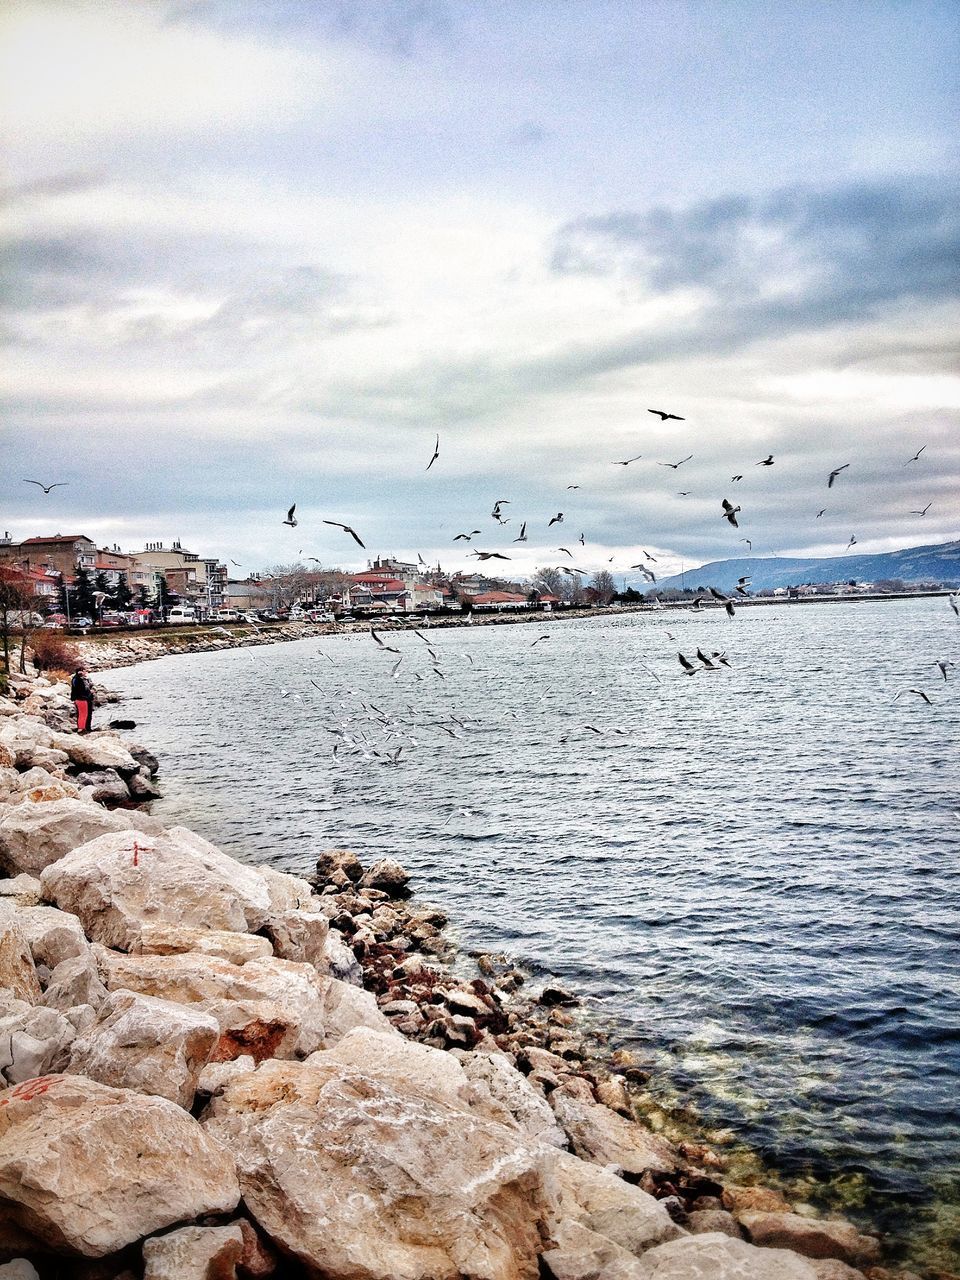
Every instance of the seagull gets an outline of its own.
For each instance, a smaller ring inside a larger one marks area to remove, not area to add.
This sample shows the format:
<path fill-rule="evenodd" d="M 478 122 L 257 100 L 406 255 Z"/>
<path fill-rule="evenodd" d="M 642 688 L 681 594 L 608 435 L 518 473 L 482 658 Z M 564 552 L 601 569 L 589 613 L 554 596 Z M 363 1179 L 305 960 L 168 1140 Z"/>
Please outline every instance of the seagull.
<path fill-rule="evenodd" d="M 535 647 L 539 643 L 544 640 L 548 640 L 552 637 L 548 634 L 545 634 L 538 637 L 529 647 Z"/>
<path fill-rule="evenodd" d="M 67 482 L 56 482 L 47 486 L 41 482 L 34 480 L 24 479 L 23 483 L 30 483 L 38 486 L 42 488 L 45 495 L 48 495 L 55 487 L 64 487 L 70 484 Z"/>
<path fill-rule="evenodd" d="M 851 546 L 856 544 L 857 540 L 855 536 L 851 535 L 851 538 L 846 547 L 845 550 L 849 550 Z"/>
<path fill-rule="evenodd" d="M 644 564 L 640 563 L 640 564 L 631 565 L 630 568 L 640 570 L 647 581 L 656 582 L 656 577 L 654 573 L 647 568 Z"/>
<path fill-rule="evenodd" d="M 926 693 L 926 692 L 918 688 L 909 688 L 898 692 L 894 697 L 894 701 L 896 700 L 905 693 L 912 693 L 918 695 L 927 703 L 932 705 L 932 701 Z"/>
<path fill-rule="evenodd" d="M 707 589 L 713 598 L 723 603 L 727 612 L 730 617 L 735 617 L 735 611 L 733 603 L 729 598 L 712 586 Z"/>
<path fill-rule="evenodd" d="M 953 593 L 948 598 L 948 603 L 958 617 L 960 617 L 960 597 L 960 593 Z"/>
<path fill-rule="evenodd" d="M 693 455 L 689 455 L 675 464 L 669 463 L 657 463 L 659 465 L 676 470 L 687 461 L 692 459 Z"/>
<path fill-rule="evenodd" d="M 715 670 L 717 669 L 716 665 L 711 658 L 704 654 L 701 649 L 698 648 L 696 654 L 698 659 L 703 665 L 706 670 Z"/>
<path fill-rule="evenodd" d="M 932 504 L 932 500 L 921 510 L 911 511 L 910 514 L 921 516 L 925 516 L 927 512 Z"/>
<path fill-rule="evenodd" d="M 439 456 L 439 434 L 437 434 L 434 452 L 426 468 L 428 472 Z"/>
<path fill-rule="evenodd" d="M 482 531 L 478 529 L 468 532 L 470 533 L 461 533 L 455 536 L 453 540 L 455 541 L 460 540 L 465 540 L 470 541 L 474 535 L 478 534 Z"/>
<path fill-rule="evenodd" d="M 818 519 L 822 517 L 825 513 L 827 509 L 822 509 L 817 513 L 816 518 Z"/>
<path fill-rule="evenodd" d="M 585 546 L 585 541 L 584 534 L 582 531 L 578 540 L 581 546 Z"/>
<path fill-rule="evenodd" d="M 562 547 L 558 547 L 557 550 L 566 554 L 572 559 L 575 558 L 572 553 L 566 548 Z"/>
<path fill-rule="evenodd" d="M 282 523 L 291 527 L 296 527 L 298 522 L 295 516 L 296 504 L 295 502 L 288 511 L 286 519 Z"/>
<path fill-rule="evenodd" d="M 628 466 L 631 463 L 642 458 L 642 455 L 637 455 L 627 460 L 615 462 L 614 465 Z"/>
<path fill-rule="evenodd" d="M 689 675 L 697 674 L 701 669 L 687 659 L 682 653 L 678 653 L 678 659 L 686 674 Z"/>
<path fill-rule="evenodd" d="M 731 482 L 737 482 L 743 479 L 743 474 L 738 474 L 731 477 Z"/>
<path fill-rule="evenodd" d="M 483 561 L 493 558 L 504 560 L 509 560 L 512 558 L 499 553 L 495 553 L 477 551 L 468 554 Z"/>
<path fill-rule="evenodd" d="M 243 567 L 241 564 L 231 559 L 230 563 L 236 567 Z"/>
<path fill-rule="evenodd" d="M 500 509 L 502 505 L 509 505 L 511 500 L 496 500 L 490 516 L 500 521 L 501 517 Z"/>
<path fill-rule="evenodd" d="M 521 526 L 520 535 L 512 541 L 516 542 L 523 542 L 527 541 L 526 530 L 526 522 L 523 522 Z"/>
<path fill-rule="evenodd" d="M 950 660 L 938 660 L 935 664 L 940 670 L 945 682 L 947 679 L 947 669 L 955 666 L 956 664 Z"/>
<path fill-rule="evenodd" d="M 582 486 L 576 484 L 566 486 L 567 490 L 577 490 Z"/>
<path fill-rule="evenodd" d="M 923 445 L 917 452 L 914 456 L 907 460 L 907 461 L 904 465 L 909 465 L 909 463 L 914 462 L 918 460 L 920 456 L 927 446 Z"/>
<path fill-rule="evenodd" d="M 743 538 L 739 540 L 743 542 L 748 546 L 748 550 L 752 551 L 752 541 L 747 538 Z"/>
<path fill-rule="evenodd" d="M 774 459 L 772 454 L 765 459 L 754 465 L 758 465 L 769 466 L 774 465 Z"/>
<path fill-rule="evenodd" d="M 739 505 L 735 507 L 730 504 L 726 499 L 722 499 L 723 515 L 733 527 L 739 527 L 736 517 L 736 513 L 742 511 Z"/>
<path fill-rule="evenodd" d="M 371 637 L 380 648 L 395 654 L 400 654 L 399 650 L 385 644 L 385 643 L 371 625 L 370 630 Z"/>
<path fill-rule="evenodd" d="M 689 496 L 692 491 L 678 491 L 676 496 Z"/>
<path fill-rule="evenodd" d="M 658 563 L 657 559 L 644 549 L 642 549 L 644 555 L 646 559 L 654 563 Z"/>
<path fill-rule="evenodd" d="M 842 466 L 837 468 L 830 472 L 828 479 L 828 489 L 832 487 L 837 476 L 851 464 L 845 464 Z"/>
<path fill-rule="evenodd" d="M 558 512 L 557 515 L 550 519 L 548 523 L 548 527 L 552 526 L 555 522 L 556 523 L 562 522 L 564 517 L 562 512 Z"/>
<path fill-rule="evenodd" d="M 588 571 L 576 568 L 571 568 L 563 565 L 557 567 L 558 570 L 567 574 L 570 576 L 587 575 Z"/>
<path fill-rule="evenodd" d="M 321 522 L 334 527 L 338 527 L 350 535 L 361 548 L 365 548 L 365 545 L 355 531 L 351 527 L 341 523 L 329 520 L 324 520 Z"/>
<path fill-rule="evenodd" d="M 684 418 L 674 414 L 656 409 L 648 409 L 648 412 L 660 417 L 661 421 L 671 420 L 684 421 Z"/>

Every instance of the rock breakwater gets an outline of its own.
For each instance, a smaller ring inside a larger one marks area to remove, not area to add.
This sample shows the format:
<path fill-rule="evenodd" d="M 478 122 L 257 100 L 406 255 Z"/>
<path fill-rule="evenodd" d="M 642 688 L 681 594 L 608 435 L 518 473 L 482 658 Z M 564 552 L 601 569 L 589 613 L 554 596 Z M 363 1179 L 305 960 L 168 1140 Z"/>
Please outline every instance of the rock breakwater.
<path fill-rule="evenodd" d="M 388 857 L 366 868 L 347 851 L 319 851 L 312 880 L 236 861 L 185 827 L 165 827 L 140 807 L 119 808 L 82 774 L 92 768 L 112 770 L 135 805 L 129 778 L 158 772 L 150 754 L 117 733 L 71 734 L 67 686 L 42 680 L 14 680 L 0 707 L 0 866 L 0 1173 L 0 1275 L 115 1280 L 304 1276 L 325 1280 L 683 1280 L 878 1280 L 909 1279 L 879 1265 L 879 1243 L 847 1222 L 817 1217 L 767 1188 L 739 1186 L 725 1179 L 724 1158 L 704 1142 L 674 1144 L 640 1121 L 630 1087 L 644 1072 L 626 1053 L 612 1054 L 578 1019 L 574 994 L 549 986 L 538 991 L 506 957 L 480 955 L 470 972 L 450 941 L 444 911 L 413 898 L 405 870 Z"/>

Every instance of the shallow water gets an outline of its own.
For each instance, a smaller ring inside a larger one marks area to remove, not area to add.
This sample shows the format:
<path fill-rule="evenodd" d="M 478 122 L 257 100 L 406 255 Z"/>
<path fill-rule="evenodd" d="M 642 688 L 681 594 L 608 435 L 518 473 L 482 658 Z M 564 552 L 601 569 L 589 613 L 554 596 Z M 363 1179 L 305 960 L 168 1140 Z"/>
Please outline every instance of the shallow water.
<path fill-rule="evenodd" d="M 705 1125 L 725 1126 L 787 1176 L 832 1181 L 809 1194 L 857 1210 L 892 1233 L 914 1259 L 956 1259 L 960 1168 L 960 978 L 956 947 L 960 912 L 960 665 L 943 681 L 935 660 L 960 658 L 960 624 L 942 599 L 772 607 L 691 614 L 674 611 L 431 632 L 441 676 L 416 634 L 384 633 L 403 663 L 361 634 L 170 659 L 107 673 L 104 683 L 143 700 L 129 707 L 141 739 L 161 755 L 165 796 L 153 810 L 193 827 L 242 857 L 309 872 L 320 849 L 347 846 L 365 858 L 393 854 L 411 870 L 417 892 L 447 908 L 465 946 L 508 952 L 578 988 L 624 1042 L 651 1050 L 663 1070 L 662 1095 L 695 1107 Z M 725 650 L 732 667 L 686 678 L 675 655 Z M 894 695 L 912 686 L 927 690 L 932 707 L 913 694 Z"/>

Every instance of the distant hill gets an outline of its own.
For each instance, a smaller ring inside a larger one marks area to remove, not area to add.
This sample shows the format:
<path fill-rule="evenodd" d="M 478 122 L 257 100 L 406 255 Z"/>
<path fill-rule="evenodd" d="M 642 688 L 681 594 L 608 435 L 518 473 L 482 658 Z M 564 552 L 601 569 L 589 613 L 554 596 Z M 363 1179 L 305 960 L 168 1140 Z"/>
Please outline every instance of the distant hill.
<path fill-rule="evenodd" d="M 933 582 L 952 587 L 960 586 L 960 540 L 938 545 L 909 548 L 889 553 L 853 555 L 824 558 L 751 557 L 716 561 L 657 582 L 657 589 L 716 586 L 719 590 L 732 591 L 741 576 L 749 575 L 751 592 L 806 583 L 825 583 L 840 581 L 876 582 L 883 579 L 900 579 L 906 583 Z"/>

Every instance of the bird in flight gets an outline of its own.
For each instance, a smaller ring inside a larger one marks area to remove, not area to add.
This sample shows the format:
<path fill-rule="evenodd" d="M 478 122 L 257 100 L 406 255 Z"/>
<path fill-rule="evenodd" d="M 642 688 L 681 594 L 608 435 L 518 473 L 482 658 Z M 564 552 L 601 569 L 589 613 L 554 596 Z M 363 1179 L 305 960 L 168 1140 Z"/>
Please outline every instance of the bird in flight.
<path fill-rule="evenodd" d="M 920 456 L 927 446 L 923 445 L 917 452 L 914 456 L 907 460 L 907 462 L 903 465 L 909 465 L 909 463 L 914 462 L 918 460 Z"/>
<path fill-rule="evenodd" d="M 614 465 L 628 466 L 632 462 L 640 459 L 643 455 L 637 455 L 627 460 L 615 462 Z"/>
<path fill-rule="evenodd" d="M 478 529 L 468 532 L 470 533 L 461 533 L 455 536 L 453 540 L 455 541 L 460 540 L 465 540 L 470 541 L 474 535 L 478 534 L 482 531 Z"/>
<path fill-rule="evenodd" d="M 769 466 L 774 465 L 774 459 L 772 454 L 765 459 L 754 465 L 758 465 Z"/>
<path fill-rule="evenodd" d="M 468 554 L 483 561 L 493 558 L 504 560 L 508 560 L 512 558 L 500 553 L 495 553 L 477 551 Z"/>
<path fill-rule="evenodd" d="M 849 467 L 850 464 L 845 464 L 842 466 L 837 468 L 830 472 L 828 479 L 828 489 L 833 487 L 834 482 L 841 472 Z"/>
<path fill-rule="evenodd" d="M 578 540 L 581 546 L 585 546 L 585 539 L 584 534 L 582 531 Z"/>
<path fill-rule="evenodd" d="M 230 563 L 236 567 L 243 567 L 241 564 L 231 559 Z"/>
<path fill-rule="evenodd" d="M 657 463 L 659 465 L 676 470 L 687 461 L 692 459 L 693 455 L 689 455 L 677 463 Z"/>
<path fill-rule="evenodd" d="M 526 524 L 525 520 L 522 524 L 519 536 L 512 541 L 516 542 L 527 542 L 526 528 Z"/>
<path fill-rule="evenodd" d="M 388 645 L 381 639 L 372 626 L 370 628 L 370 633 L 371 637 L 380 648 L 392 653 L 399 655 L 400 651 Z"/>
<path fill-rule="evenodd" d="M 648 412 L 660 417 L 661 421 L 673 420 L 684 421 L 685 419 L 675 414 L 655 409 L 648 409 Z"/>
<path fill-rule="evenodd" d="M 737 482 L 743 479 L 743 474 L 737 474 L 731 477 L 731 482 Z"/>
<path fill-rule="evenodd" d="M 325 524 L 340 528 L 351 536 L 361 548 L 365 548 L 365 545 L 355 531 L 351 527 L 341 523 L 329 520 L 322 520 Z"/>
<path fill-rule="evenodd" d="M 851 534 L 851 538 L 846 547 L 845 550 L 849 550 L 850 547 L 856 544 L 857 540 L 855 536 Z"/>
<path fill-rule="evenodd" d="M 562 522 L 564 517 L 562 512 L 558 512 L 557 515 L 550 519 L 548 523 L 548 527 L 552 526 L 555 522 L 556 523 Z"/>
<path fill-rule="evenodd" d="M 494 519 L 501 520 L 501 514 L 500 509 L 502 505 L 509 505 L 511 500 L 496 500 L 491 515 Z"/>
<path fill-rule="evenodd" d="M 296 503 L 290 507 L 285 520 L 282 523 L 291 527 L 296 527 L 298 522 L 295 516 Z"/>
<path fill-rule="evenodd" d="M 921 516 L 925 516 L 927 512 L 932 504 L 932 500 L 921 510 L 910 511 L 910 514 Z"/>
<path fill-rule="evenodd" d="M 691 492 L 692 491 L 678 491 L 677 496 L 689 496 Z"/>
<path fill-rule="evenodd" d="M 733 603 L 729 598 L 712 586 L 707 589 L 711 596 L 724 604 L 726 611 L 730 617 L 735 617 L 735 611 Z"/>
<path fill-rule="evenodd" d="M 748 595 L 748 590 L 751 579 L 750 576 L 741 576 L 738 580 L 735 590 L 743 596 Z"/>
<path fill-rule="evenodd" d="M 752 540 L 745 538 L 739 539 L 747 544 L 748 549 L 752 551 Z"/>
<path fill-rule="evenodd" d="M 678 653 L 678 659 L 686 675 L 696 674 L 703 669 L 698 667 L 682 654 L 682 653 Z"/>
<path fill-rule="evenodd" d="M 574 558 L 573 554 L 566 548 L 562 547 L 558 547 L 557 550 L 566 554 L 572 559 Z"/>
<path fill-rule="evenodd" d="M 567 490 L 577 490 L 582 486 L 576 484 L 566 486 Z"/>
<path fill-rule="evenodd" d="M 70 482 L 56 482 L 47 486 L 41 482 L 35 480 L 25 479 L 23 483 L 30 483 L 38 486 L 42 488 L 45 495 L 48 495 L 54 488 L 67 486 Z"/>
<path fill-rule="evenodd" d="M 740 512 L 742 507 L 738 506 L 734 507 L 726 499 L 722 499 L 723 515 L 733 527 L 739 527 L 736 517 L 736 513 Z"/>
<path fill-rule="evenodd" d="M 816 518 L 818 519 L 822 517 L 825 513 L 827 509 L 822 509 L 817 513 Z"/>
<path fill-rule="evenodd" d="M 932 705 L 932 701 L 923 689 L 915 688 L 909 688 L 898 692 L 895 696 L 894 701 L 896 700 L 905 693 L 910 693 L 915 694 L 922 698 L 927 704 Z"/>
<path fill-rule="evenodd" d="M 644 549 L 642 549 L 644 555 L 646 559 L 654 563 L 658 563 L 657 559 Z"/>
<path fill-rule="evenodd" d="M 439 436 L 437 433 L 434 452 L 426 468 L 428 472 L 439 456 Z"/>
<path fill-rule="evenodd" d="M 960 593 L 950 594 L 948 598 L 948 603 L 958 617 L 960 617 Z"/>
<path fill-rule="evenodd" d="M 638 569 L 643 575 L 647 581 L 656 582 L 655 574 L 642 563 L 638 563 L 630 566 L 631 569 Z"/>
<path fill-rule="evenodd" d="M 549 634 L 543 634 L 538 637 L 531 645 L 530 647 L 534 647 L 542 641 L 547 640 L 551 638 Z"/>
<path fill-rule="evenodd" d="M 956 664 L 950 660 L 937 660 L 935 664 L 940 670 L 945 683 L 947 679 L 947 672 L 948 668 L 953 668 Z"/>

